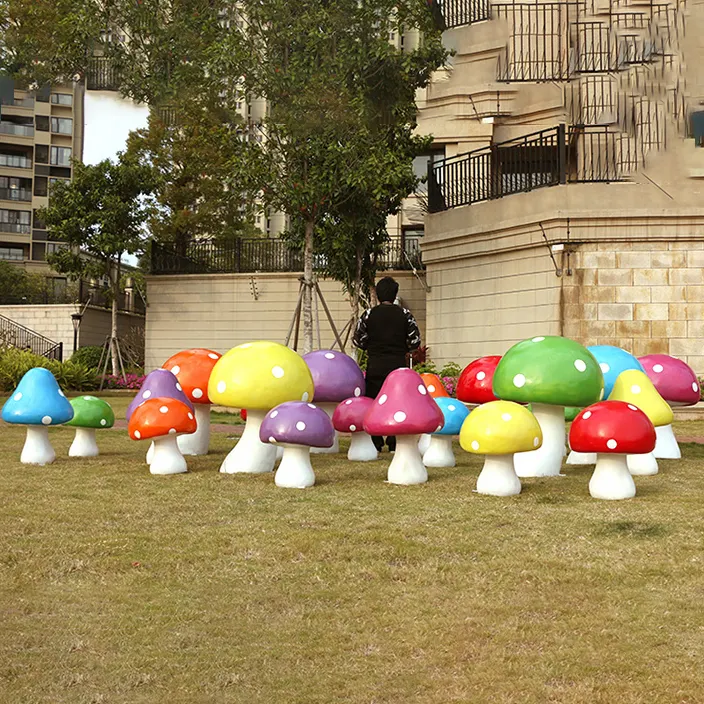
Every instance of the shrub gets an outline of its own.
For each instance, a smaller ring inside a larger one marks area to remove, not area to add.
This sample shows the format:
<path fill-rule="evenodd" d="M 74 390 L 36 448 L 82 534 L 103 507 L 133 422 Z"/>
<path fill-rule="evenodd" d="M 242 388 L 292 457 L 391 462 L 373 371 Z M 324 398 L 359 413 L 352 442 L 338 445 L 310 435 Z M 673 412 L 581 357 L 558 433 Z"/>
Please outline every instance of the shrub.
<path fill-rule="evenodd" d="M 142 374 L 127 373 L 125 379 L 121 375 L 115 376 L 111 374 L 103 376 L 104 384 L 104 388 L 108 389 L 123 390 L 139 390 L 144 382 L 145 376 Z"/>
<path fill-rule="evenodd" d="M 103 355 L 103 347 L 99 346 L 86 346 L 80 348 L 71 356 L 70 361 L 74 363 L 81 364 L 87 368 L 99 370 L 101 358 Z"/>
<path fill-rule="evenodd" d="M 52 372 L 62 389 L 69 391 L 85 391 L 94 390 L 98 387 L 99 381 L 98 376 L 94 369 L 89 368 L 84 365 L 69 361 L 63 363 L 40 356 L 28 351 L 10 347 L 0 348 L 0 391 L 12 392 L 26 372 L 35 367 L 43 367 Z"/>

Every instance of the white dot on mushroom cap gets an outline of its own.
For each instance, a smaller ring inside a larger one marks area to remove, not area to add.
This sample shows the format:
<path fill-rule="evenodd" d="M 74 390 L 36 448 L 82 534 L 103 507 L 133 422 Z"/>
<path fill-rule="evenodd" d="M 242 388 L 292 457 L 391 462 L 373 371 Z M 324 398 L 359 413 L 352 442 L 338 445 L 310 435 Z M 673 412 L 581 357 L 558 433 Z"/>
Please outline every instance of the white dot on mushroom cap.
<path fill-rule="evenodd" d="M 354 391 L 354 396 L 357 397 L 361 396 L 361 389 L 360 387 L 356 387 Z"/>
<path fill-rule="evenodd" d="M 433 384 L 429 384 L 427 388 L 427 391 L 431 392 L 429 393 L 434 393 L 435 391 L 436 390 L 434 385 Z M 419 391 L 421 387 L 419 385 Z M 424 393 L 426 392 L 422 392 L 420 393 Z"/>
<path fill-rule="evenodd" d="M 316 406 L 312 404 L 308 404 L 308 407 L 312 409 L 316 409 Z"/>
<path fill-rule="evenodd" d="M 65 398 L 65 394 L 64 393 L 60 388 L 58 392 L 60 396 Z"/>
<path fill-rule="evenodd" d="M 296 423 L 296 426 L 297 430 L 302 431 L 306 429 L 306 424 L 302 421 L 300 421 Z"/>
<path fill-rule="evenodd" d="M 448 404 L 448 409 L 450 412 L 454 412 L 456 410 L 456 406 L 455 406 L 451 404 L 449 406 Z"/>
<path fill-rule="evenodd" d="M 41 420 L 42 424 L 47 425 L 51 424 L 52 420 L 51 416 L 45 415 Z"/>
<path fill-rule="evenodd" d="M 220 357 L 216 354 L 211 352 L 212 353 L 208 353 L 208 357 L 214 360 L 218 360 L 219 358 Z"/>
<path fill-rule="evenodd" d="M 533 443 L 534 447 L 538 447 L 540 443 L 540 439 L 536 436 L 537 437 L 534 437 Z"/>
<path fill-rule="evenodd" d="M 387 400 L 387 396 L 388 395 L 384 394 L 383 395 L 379 397 L 378 402 L 379 405 L 383 405 Z"/>
<path fill-rule="evenodd" d="M 608 449 L 615 449 L 618 445 L 617 441 L 614 439 L 609 439 L 606 444 Z"/>
<path fill-rule="evenodd" d="M 143 392 L 142 397 L 146 399 L 150 397 L 151 397 L 152 393 L 150 390 L 147 390 Z"/>
<path fill-rule="evenodd" d="M 544 340 L 546 338 L 542 336 L 538 336 L 540 337 L 536 337 L 532 338 L 532 342 L 540 342 Z"/>
<path fill-rule="evenodd" d="M 345 401 L 345 405 L 350 405 L 352 404 L 352 400 L 350 399 L 349 399 Z"/>
<path fill-rule="evenodd" d="M 641 387 L 638 385 L 635 384 L 631 386 L 631 391 L 632 393 L 637 395 L 637 394 L 641 393 Z"/>
<path fill-rule="evenodd" d="M 159 408 L 160 412 L 164 414 L 168 413 L 169 409 L 166 405 L 164 405 Z"/>
<path fill-rule="evenodd" d="M 524 386 L 526 382 L 526 377 L 522 374 L 518 374 L 514 377 L 513 381 L 514 387 L 515 385 L 518 389 Z"/>
<path fill-rule="evenodd" d="M 692 388 L 695 392 L 699 390 L 698 384 L 695 382 L 692 383 Z"/>
<path fill-rule="evenodd" d="M 349 426 L 349 427 L 350 432 L 355 432 L 356 430 L 356 426 L 353 424 Z"/>
<path fill-rule="evenodd" d="M 182 386 L 177 381 L 176 385 L 176 389 L 179 391 L 182 391 Z"/>
<path fill-rule="evenodd" d="M 283 368 L 279 366 L 274 366 L 272 369 L 272 375 L 277 378 L 281 378 L 283 377 L 285 373 Z"/>
<path fill-rule="evenodd" d="M 610 367 L 607 363 L 603 362 L 599 365 L 604 374 L 608 373 L 610 371 Z"/>
<path fill-rule="evenodd" d="M 420 384 L 418 387 L 418 390 L 421 395 L 427 395 L 429 388 L 426 388 L 424 384 Z M 435 389 L 433 388 L 429 390 L 433 391 Z"/>
<path fill-rule="evenodd" d="M 591 411 L 586 411 L 583 415 L 583 419 L 587 420 L 588 419 L 591 417 L 592 413 Z"/>
<path fill-rule="evenodd" d="M 203 390 L 199 388 L 194 388 L 192 394 L 194 398 L 198 399 L 202 398 L 203 394 Z"/>
<path fill-rule="evenodd" d="M 175 375 L 178 375 L 180 372 L 180 366 L 176 365 L 175 366 L 174 365 L 170 371 Z"/>
<path fill-rule="evenodd" d="M 276 410 L 275 410 L 270 413 L 270 418 L 274 418 L 278 415 L 278 411 Z"/>
<path fill-rule="evenodd" d="M 193 420 L 193 414 L 189 412 L 187 415 L 189 419 L 189 420 Z"/>
<path fill-rule="evenodd" d="M 486 373 L 483 371 L 481 371 L 477 373 L 476 378 L 477 380 L 481 381 L 485 379 L 486 377 Z"/>
<path fill-rule="evenodd" d="M 636 411 L 638 410 L 637 407 L 631 404 L 628 404 L 628 408 L 634 411 Z"/>
<path fill-rule="evenodd" d="M 106 419 L 101 419 L 100 424 L 102 425 L 100 426 L 105 426 L 107 423 Z"/>
<path fill-rule="evenodd" d="M 272 443 L 276 443 L 276 441 L 274 437 L 272 436 L 269 437 L 269 442 Z"/>
<path fill-rule="evenodd" d="M 476 451 L 479 450 L 479 442 L 475 440 L 471 442 L 471 448 Z"/>
<path fill-rule="evenodd" d="M 307 402 L 309 398 L 309 393 L 307 392 L 303 392 L 301 399 L 303 402 Z"/>
<path fill-rule="evenodd" d="M 23 393 L 19 392 L 15 394 L 13 398 L 14 401 L 20 401 L 22 398 L 22 394 Z"/>
<path fill-rule="evenodd" d="M 176 434 L 176 429 L 174 428 L 172 428 L 168 430 L 169 434 Z"/>
<path fill-rule="evenodd" d="M 134 431 L 134 437 L 137 439 L 141 439 L 141 435 L 140 431 L 136 431 L 138 430 Z"/>
<path fill-rule="evenodd" d="M 438 432 L 442 429 L 443 425 L 444 424 L 441 424 L 437 426 L 436 431 L 437 432 Z"/>
<path fill-rule="evenodd" d="M 582 372 L 586 371 L 587 367 L 586 363 L 582 360 L 581 359 L 577 359 L 574 363 L 575 368 L 580 372 Z"/>
<path fill-rule="evenodd" d="M 407 416 L 405 412 L 401 411 L 398 411 L 394 413 L 394 419 L 397 423 L 401 423 L 405 421 Z"/>
<path fill-rule="evenodd" d="M 501 417 L 502 419 L 503 420 L 507 422 L 511 420 L 512 418 L 511 414 L 507 413 L 503 413 Z"/>
<path fill-rule="evenodd" d="M 335 358 L 335 354 L 329 352 L 324 355 L 326 359 L 330 359 L 330 360 Z"/>
<path fill-rule="evenodd" d="M 218 393 L 224 393 L 226 389 L 226 382 L 222 381 L 218 382 L 218 383 L 216 388 Z"/>
<path fill-rule="evenodd" d="M 660 364 L 655 364 L 652 369 L 652 371 L 656 373 L 660 373 L 663 371 L 664 367 Z"/>

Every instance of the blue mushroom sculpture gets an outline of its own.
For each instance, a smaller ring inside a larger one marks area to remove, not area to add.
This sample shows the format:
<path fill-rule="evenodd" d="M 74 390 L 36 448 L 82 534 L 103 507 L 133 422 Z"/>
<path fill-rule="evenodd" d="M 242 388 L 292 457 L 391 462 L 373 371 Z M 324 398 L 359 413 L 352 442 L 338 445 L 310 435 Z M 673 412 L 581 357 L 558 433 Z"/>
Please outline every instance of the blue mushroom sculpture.
<path fill-rule="evenodd" d="M 452 446 L 453 437 L 459 434 L 462 424 L 469 414 L 469 410 L 462 402 L 450 397 L 435 397 L 435 402 L 442 412 L 444 419 L 444 425 L 432 435 L 428 447 L 423 455 L 423 464 L 427 467 L 455 467 L 456 461 Z"/>

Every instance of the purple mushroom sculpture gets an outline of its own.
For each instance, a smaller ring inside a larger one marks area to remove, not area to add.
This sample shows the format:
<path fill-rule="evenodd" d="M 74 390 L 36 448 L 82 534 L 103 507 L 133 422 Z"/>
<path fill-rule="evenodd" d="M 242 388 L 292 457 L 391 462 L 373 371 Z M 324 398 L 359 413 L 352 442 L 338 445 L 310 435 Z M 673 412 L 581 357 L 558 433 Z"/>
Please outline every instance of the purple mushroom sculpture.
<path fill-rule="evenodd" d="M 314 399 L 318 407 L 325 411 L 331 420 L 335 410 L 339 403 L 351 397 L 362 397 L 365 392 L 365 381 L 363 373 L 357 363 L 349 356 L 342 352 L 331 350 L 317 350 L 304 355 L 303 358 L 311 372 L 314 384 Z M 324 449 L 313 448 L 311 452 L 339 453 L 339 440 L 336 432 L 334 441 L 331 447 Z"/>
<path fill-rule="evenodd" d="M 280 487 L 289 488 L 305 488 L 315 485 L 315 475 L 310 462 L 310 448 L 315 447 L 331 447 L 335 438 L 335 432 L 331 421 L 326 412 L 312 404 L 299 401 L 291 401 L 280 404 L 268 413 L 261 425 L 259 435 L 261 442 L 279 445 L 284 448 L 282 459 L 275 474 L 275 484 Z"/>
<path fill-rule="evenodd" d="M 126 419 L 128 423 L 136 408 L 151 398 L 170 398 L 180 401 L 186 405 L 192 413 L 195 413 L 193 405 L 184 392 L 176 376 L 170 371 L 163 369 L 155 369 L 147 375 L 139 391 L 128 407 L 126 413 Z M 147 464 L 151 465 L 155 445 L 152 442 L 146 456 Z"/>

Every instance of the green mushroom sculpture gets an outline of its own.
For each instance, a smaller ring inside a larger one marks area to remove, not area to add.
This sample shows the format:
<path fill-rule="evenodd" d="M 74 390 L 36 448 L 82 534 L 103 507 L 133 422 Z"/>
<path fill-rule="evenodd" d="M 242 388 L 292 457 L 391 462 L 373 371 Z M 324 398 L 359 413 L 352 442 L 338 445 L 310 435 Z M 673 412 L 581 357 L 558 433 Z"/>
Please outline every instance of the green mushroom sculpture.
<path fill-rule="evenodd" d="M 70 400 L 74 411 L 73 419 L 65 424 L 76 428 L 76 434 L 67 454 L 71 457 L 94 457 L 99 455 L 99 450 L 96 440 L 95 430 L 110 428 L 114 425 L 115 417 L 111 406 L 105 401 L 94 396 L 83 396 Z"/>
<path fill-rule="evenodd" d="M 602 399 L 604 391 L 604 378 L 598 362 L 586 348 L 571 339 L 554 336 L 538 336 L 514 345 L 502 358 L 496 369 L 493 379 L 493 391 L 498 398 L 521 403 L 530 403 L 534 414 L 540 425 L 543 436 L 542 446 L 534 451 L 517 453 L 514 457 L 516 474 L 521 477 L 556 476 L 560 474 L 565 450 L 566 435 L 565 422 L 565 406 L 585 407 Z"/>

